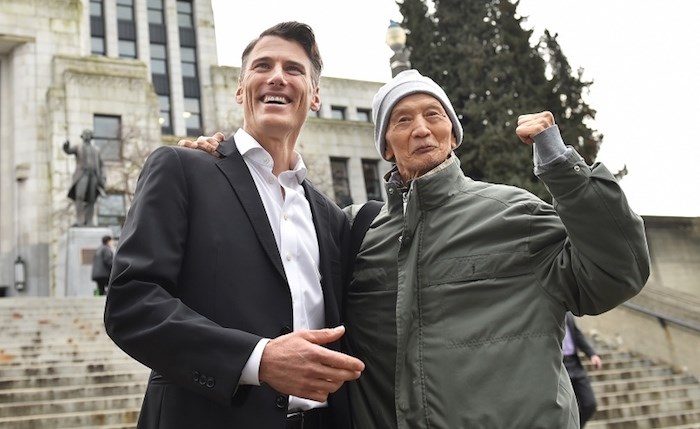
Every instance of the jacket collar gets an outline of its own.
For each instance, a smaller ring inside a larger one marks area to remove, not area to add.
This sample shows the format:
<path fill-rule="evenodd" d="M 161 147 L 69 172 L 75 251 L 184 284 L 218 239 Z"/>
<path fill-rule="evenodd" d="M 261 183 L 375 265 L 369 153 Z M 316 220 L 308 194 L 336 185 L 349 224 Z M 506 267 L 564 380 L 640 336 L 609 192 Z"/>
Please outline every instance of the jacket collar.
<path fill-rule="evenodd" d="M 461 189 L 463 180 L 472 180 L 465 176 L 460 167 L 460 162 L 458 157 L 454 153 L 442 163 L 418 178 L 410 182 L 407 187 L 402 181 L 395 165 L 385 176 L 389 210 L 397 209 L 402 210 L 404 199 L 408 205 L 417 204 L 419 211 L 428 210 L 441 205 L 454 196 Z"/>

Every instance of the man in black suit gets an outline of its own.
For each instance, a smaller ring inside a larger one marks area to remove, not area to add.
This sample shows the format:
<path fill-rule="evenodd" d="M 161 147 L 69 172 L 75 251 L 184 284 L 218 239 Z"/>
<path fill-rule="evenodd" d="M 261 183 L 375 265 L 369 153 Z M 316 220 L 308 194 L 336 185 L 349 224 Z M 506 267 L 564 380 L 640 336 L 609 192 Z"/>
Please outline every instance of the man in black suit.
<path fill-rule="evenodd" d="M 565 335 L 562 346 L 563 354 L 563 360 L 569 374 L 574 391 L 577 399 L 580 419 L 580 427 L 583 428 L 588 420 L 593 416 L 597 408 L 597 404 L 591 384 L 586 371 L 583 366 L 578 355 L 578 350 L 581 350 L 591 361 L 594 366 L 598 369 L 602 368 L 602 360 L 587 340 L 585 336 L 575 324 L 574 316 L 569 311 L 565 317 Z"/>
<path fill-rule="evenodd" d="M 267 29 L 244 49 L 236 101 L 244 107 L 244 126 L 218 147 L 218 158 L 202 152 L 171 146 L 158 148 L 146 159 L 115 257 L 105 310 L 106 333 L 127 353 L 152 369 L 139 418 L 138 429 L 304 428 L 309 429 L 349 428 L 349 411 L 343 383 L 358 378 L 365 364 L 338 351 L 344 328 L 339 325 L 344 253 L 349 232 L 345 215 L 305 179 L 306 168 L 294 145 L 310 110 L 316 111 L 320 108 L 319 86 L 322 64 L 312 29 L 304 24 L 289 21 Z"/>

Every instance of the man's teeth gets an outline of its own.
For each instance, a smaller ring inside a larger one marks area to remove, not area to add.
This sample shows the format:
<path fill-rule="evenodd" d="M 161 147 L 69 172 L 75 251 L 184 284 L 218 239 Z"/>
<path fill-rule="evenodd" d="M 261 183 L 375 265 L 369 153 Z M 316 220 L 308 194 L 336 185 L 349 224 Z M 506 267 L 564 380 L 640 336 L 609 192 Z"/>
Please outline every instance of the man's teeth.
<path fill-rule="evenodd" d="M 281 96 L 265 96 L 264 98 L 264 102 L 267 103 L 273 103 L 286 104 L 286 102 L 287 102 L 285 98 Z"/>

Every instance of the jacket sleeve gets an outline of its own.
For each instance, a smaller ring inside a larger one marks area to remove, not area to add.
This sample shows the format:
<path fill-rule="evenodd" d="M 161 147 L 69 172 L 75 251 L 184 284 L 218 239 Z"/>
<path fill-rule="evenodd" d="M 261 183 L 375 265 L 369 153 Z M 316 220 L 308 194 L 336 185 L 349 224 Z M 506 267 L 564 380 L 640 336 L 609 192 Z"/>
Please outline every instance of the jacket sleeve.
<path fill-rule="evenodd" d="M 553 206 L 559 219 L 552 219 L 550 210 L 543 206 L 535 208 L 531 230 L 531 250 L 537 253 L 538 271 L 543 287 L 575 315 L 604 313 L 639 293 L 648 279 L 650 268 L 650 261 L 643 221 L 630 207 L 625 196 L 616 179 L 604 165 L 597 163 L 589 167 L 575 151 L 570 150 L 564 160 L 539 173 L 539 177 L 547 187 L 553 198 Z M 560 227 L 552 228 L 560 220 L 565 230 Z"/>
<path fill-rule="evenodd" d="M 198 312 L 177 297 L 183 293 L 180 275 L 183 266 L 188 262 L 185 257 L 188 238 L 190 197 L 186 179 L 181 164 L 194 161 L 182 161 L 173 148 L 163 147 L 153 152 L 148 158 L 139 177 L 134 199 L 123 228 L 114 262 L 104 314 L 106 331 L 116 344 L 132 357 L 154 370 L 170 383 L 175 383 L 224 404 L 229 404 L 237 386 L 243 366 L 260 337 L 240 330 L 223 327 Z M 215 299 L 211 285 L 202 284 L 196 289 L 202 301 Z"/>

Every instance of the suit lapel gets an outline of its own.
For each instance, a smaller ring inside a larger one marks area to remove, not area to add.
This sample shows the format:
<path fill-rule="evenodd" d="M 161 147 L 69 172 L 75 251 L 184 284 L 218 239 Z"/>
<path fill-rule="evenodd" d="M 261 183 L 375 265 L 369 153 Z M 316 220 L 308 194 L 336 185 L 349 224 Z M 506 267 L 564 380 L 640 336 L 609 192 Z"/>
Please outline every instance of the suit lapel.
<path fill-rule="evenodd" d="M 253 179 L 243 158 L 236 148 L 233 136 L 219 145 L 218 151 L 224 156 L 217 161 L 218 167 L 226 177 L 246 213 L 250 223 L 257 235 L 261 245 L 275 268 L 286 282 L 286 277 L 274 236 L 268 221 L 267 215 Z"/>
<path fill-rule="evenodd" d="M 326 319 L 327 326 L 334 326 L 340 319 L 337 302 L 337 291 L 333 289 L 333 283 L 330 262 L 327 256 L 333 253 L 329 247 L 333 241 L 329 235 L 330 223 L 328 200 L 306 181 L 302 182 L 305 192 L 305 194 L 310 204 L 315 229 L 318 241 L 320 258 L 319 265 L 319 271 L 321 275 L 320 281 L 324 296 L 324 303 Z"/>

